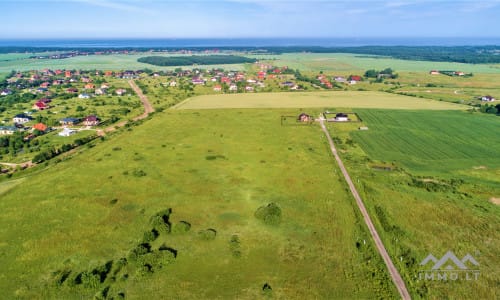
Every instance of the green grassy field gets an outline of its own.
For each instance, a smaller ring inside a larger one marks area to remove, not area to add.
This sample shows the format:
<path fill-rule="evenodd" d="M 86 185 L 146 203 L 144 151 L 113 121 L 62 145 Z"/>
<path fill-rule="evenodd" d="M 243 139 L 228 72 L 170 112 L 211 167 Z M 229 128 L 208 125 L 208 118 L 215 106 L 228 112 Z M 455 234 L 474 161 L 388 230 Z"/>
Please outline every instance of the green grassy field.
<path fill-rule="evenodd" d="M 229 298 L 252 299 L 265 297 L 262 287 L 267 282 L 272 288 L 272 296 L 276 298 L 298 299 L 311 298 L 393 298 L 396 293 L 369 239 L 343 183 L 328 153 L 325 139 L 317 126 L 280 126 L 280 115 L 285 114 L 299 114 L 299 110 L 282 109 L 278 110 L 254 110 L 168 111 L 158 114 L 151 120 L 90 149 L 64 162 L 49 165 L 44 172 L 26 178 L 17 186 L 7 186 L 9 182 L 2 183 L 0 207 L 0 266 L 0 288 L 6 298 L 88 298 L 109 286 L 109 296 L 123 291 L 127 298 L 173 298 L 198 299 Z M 150 218 L 156 213 L 171 207 L 172 234 L 162 233 L 151 245 L 155 250 L 163 244 L 178 251 L 176 261 L 152 272 L 145 271 L 131 259 L 127 265 L 115 273 L 120 257 L 129 258 L 129 253 L 142 239 L 145 231 L 151 230 Z M 258 208 L 272 202 L 281 206 L 282 215 L 280 225 L 269 225 L 253 216 Z M 102 283 L 88 280 L 88 276 L 108 261 L 112 261 L 112 270 Z M 216 230 L 215 240 L 204 237 L 207 229 Z M 181 230 L 182 220 L 191 224 L 188 233 Z M 62 284 L 57 284 L 67 271 L 71 271 Z"/>
<path fill-rule="evenodd" d="M 230 94 L 218 95 L 206 95 L 194 97 L 186 100 L 175 106 L 176 109 L 207 109 L 230 108 L 270 108 L 289 107 L 293 108 L 312 107 L 316 107 L 327 108 L 331 107 L 356 108 L 375 108 L 398 109 L 425 109 L 448 110 L 450 109 L 463 110 L 467 108 L 466 106 L 443 102 L 421 99 L 393 94 L 369 91 L 365 92 L 348 91 L 350 92 L 337 91 L 339 92 L 297 92 L 275 93 Z"/>

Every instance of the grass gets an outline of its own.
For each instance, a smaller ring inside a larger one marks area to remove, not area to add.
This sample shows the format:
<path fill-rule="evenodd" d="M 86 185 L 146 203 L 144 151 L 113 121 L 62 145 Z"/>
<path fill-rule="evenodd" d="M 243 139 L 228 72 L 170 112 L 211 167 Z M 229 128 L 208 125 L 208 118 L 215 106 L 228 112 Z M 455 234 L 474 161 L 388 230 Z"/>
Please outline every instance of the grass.
<path fill-rule="evenodd" d="M 396 295 L 380 259 L 376 255 L 345 187 L 328 154 L 326 142 L 317 126 L 279 126 L 281 114 L 299 114 L 299 109 L 251 110 L 169 111 L 158 113 L 149 121 L 90 149 L 64 162 L 50 165 L 43 173 L 29 177 L 21 184 L 5 192 L 0 203 L 0 252 L 0 288 L 8 298 L 88 298 L 109 285 L 111 295 L 123 290 L 128 298 L 235 298 L 252 299 L 264 297 L 262 288 L 266 282 L 272 287 L 272 295 L 277 298 L 299 299 L 308 298 L 392 298 Z M 173 208 L 170 221 L 175 225 L 183 221 L 190 223 L 190 231 L 175 230 L 170 234 L 160 233 L 160 237 L 151 244 L 155 249 L 163 243 L 179 251 L 175 263 L 146 276 L 131 262 L 119 272 L 115 280 L 110 277 L 103 283 L 86 288 L 70 284 L 80 272 L 93 269 L 109 260 L 115 263 L 133 248 L 150 228 L 149 217 L 166 208 Z M 267 224 L 253 216 L 258 208 L 271 202 L 277 204 L 282 212 L 279 224 Z M 55 283 L 53 272 L 71 270 L 68 281 L 59 286 Z M 215 240 L 201 239 L 198 231 L 216 230 Z M 200 124 L 211 124 L 202 129 Z"/>
<path fill-rule="evenodd" d="M 205 95 L 191 98 L 175 106 L 176 109 L 206 109 L 229 108 L 270 108 L 289 107 L 293 108 L 312 107 L 319 107 L 324 108 L 333 107 L 356 108 L 376 108 L 399 109 L 431 109 L 444 110 L 453 109 L 462 110 L 468 107 L 451 103 L 420 99 L 404 96 L 372 91 L 366 92 L 349 91 L 347 92 L 340 91 L 338 92 L 298 92 L 276 93 L 231 94 L 217 95 Z"/>
<path fill-rule="evenodd" d="M 475 166 L 483 165 L 489 168 L 500 168 L 500 162 L 497 157 L 500 152 L 500 142 L 491 135 L 500 124 L 499 117 L 475 113 L 443 111 L 393 111 L 363 110 L 359 112 L 364 122 L 370 129 L 369 131 L 358 131 L 351 134 L 354 139 L 372 159 L 383 161 L 397 161 L 413 171 L 430 172 L 448 172 L 463 169 L 471 169 Z"/>

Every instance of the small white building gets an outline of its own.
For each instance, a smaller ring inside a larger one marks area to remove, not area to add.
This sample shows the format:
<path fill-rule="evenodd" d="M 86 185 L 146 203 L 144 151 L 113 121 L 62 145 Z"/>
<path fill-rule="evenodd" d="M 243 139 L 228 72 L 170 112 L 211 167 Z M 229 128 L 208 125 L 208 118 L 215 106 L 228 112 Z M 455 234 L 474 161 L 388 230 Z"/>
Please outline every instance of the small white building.
<path fill-rule="evenodd" d="M 90 95 L 86 93 L 83 93 L 79 95 L 78 98 L 81 99 L 90 99 Z"/>
<path fill-rule="evenodd" d="M 64 137 L 68 137 L 76 133 L 77 133 L 77 131 L 73 129 L 67 128 L 67 127 L 62 130 L 62 131 L 58 133 L 58 135 Z"/>

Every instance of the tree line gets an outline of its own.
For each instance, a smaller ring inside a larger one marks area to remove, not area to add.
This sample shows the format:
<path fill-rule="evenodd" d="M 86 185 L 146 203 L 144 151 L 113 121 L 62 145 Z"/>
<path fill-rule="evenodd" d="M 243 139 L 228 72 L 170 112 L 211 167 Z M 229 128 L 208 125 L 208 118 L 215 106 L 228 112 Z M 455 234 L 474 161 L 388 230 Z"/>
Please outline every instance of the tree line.
<path fill-rule="evenodd" d="M 231 55 L 207 55 L 199 56 L 194 55 L 190 56 L 174 56 L 170 57 L 158 56 L 154 56 L 142 57 L 138 59 L 138 62 L 150 64 L 158 66 L 185 66 L 198 64 L 199 65 L 209 65 L 228 64 L 251 63 L 255 62 L 256 59 L 239 56 Z"/>

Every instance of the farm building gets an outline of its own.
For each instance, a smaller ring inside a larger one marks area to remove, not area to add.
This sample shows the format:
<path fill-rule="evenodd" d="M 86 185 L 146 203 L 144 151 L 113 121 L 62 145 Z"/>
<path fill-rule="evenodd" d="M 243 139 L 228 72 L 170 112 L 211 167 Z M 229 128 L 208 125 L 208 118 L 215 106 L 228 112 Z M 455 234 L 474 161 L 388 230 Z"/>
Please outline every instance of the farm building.
<path fill-rule="evenodd" d="M 309 115 L 305 113 L 302 113 L 298 116 L 297 121 L 302 122 L 308 122 L 312 121 L 312 117 Z"/>
<path fill-rule="evenodd" d="M 348 115 L 343 113 L 337 113 L 335 119 L 335 121 L 340 122 L 350 121 L 349 120 Z"/>

